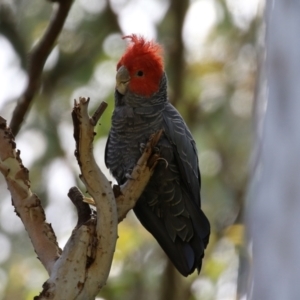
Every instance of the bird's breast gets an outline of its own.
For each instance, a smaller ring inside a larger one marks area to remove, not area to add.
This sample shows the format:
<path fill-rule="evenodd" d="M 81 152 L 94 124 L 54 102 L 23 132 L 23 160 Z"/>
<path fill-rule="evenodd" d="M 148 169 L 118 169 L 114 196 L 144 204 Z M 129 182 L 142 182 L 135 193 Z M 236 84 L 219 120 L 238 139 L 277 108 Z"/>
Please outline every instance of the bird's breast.
<path fill-rule="evenodd" d="M 112 120 L 112 129 L 116 131 L 117 134 L 125 135 L 127 136 L 133 134 L 132 138 L 137 138 L 136 133 L 139 137 L 140 134 L 146 135 L 147 133 L 151 134 L 157 130 L 161 129 L 162 123 L 162 119 L 163 121 L 161 110 L 155 110 L 155 108 L 149 107 L 135 107 L 122 106 L 120 107 L 116 107 L 113 113 Z"/>
<path fill-rule="evenodd" d="M 132 169 L 141 155 L 141 144 L 145 144 L 153 133 L 162 128 L 162 123 L 163 119 L 161 111 L 156 112 L 140 108 L 139 109 L 126 106 L 115 107 L 112 118 L 112 124 L 109 142 L 107 146 L 107 164 L 118 181 L 122 181 L 122 177 L 127 173 L 131 173 Z"/>

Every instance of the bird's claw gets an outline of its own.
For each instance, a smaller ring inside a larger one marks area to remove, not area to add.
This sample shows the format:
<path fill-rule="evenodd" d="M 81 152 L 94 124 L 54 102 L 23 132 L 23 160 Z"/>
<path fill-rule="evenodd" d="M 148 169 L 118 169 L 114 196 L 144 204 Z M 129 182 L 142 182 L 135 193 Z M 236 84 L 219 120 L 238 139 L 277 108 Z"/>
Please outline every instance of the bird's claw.
<path fill-rule="evenodd" d="M 129 173 L 125 173 L 125 175 L 126 179 L 133 180 L 135 179 L 130 175 L 132 174 Z"/>
<path fill-rule="evenodd" d="M 143 153 L 146 147 L 146 144 L 144 143 L 140 143 L 140 152 Z"/>
<path fill-rule="evenodd" d="M 153 151 L 155 154 L 159 154 L 160 150 L 159 147 L 155 147 L 154 146 Z"/>

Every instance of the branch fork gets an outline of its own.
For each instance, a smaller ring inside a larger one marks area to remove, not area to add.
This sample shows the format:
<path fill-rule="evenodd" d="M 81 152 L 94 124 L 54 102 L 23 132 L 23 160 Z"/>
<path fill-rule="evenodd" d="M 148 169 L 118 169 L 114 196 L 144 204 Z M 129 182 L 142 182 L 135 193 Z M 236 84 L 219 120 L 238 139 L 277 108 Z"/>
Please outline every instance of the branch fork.
<path fill-rule="evenodd" d="M 75 102 L 72 115 L 74 127 L 74 136 L 76 143 L 75 155 L 81 170 L 80 177 L 93 199 L 89 202 L 96 207 L 97 214 L 93 214 L 88 204 L 82 202 L 83 196 L 76 187 L 70 189 L 69 196 L 77 209 L 78 215 L 78 222 L 69 240 L 63 250 L 59 248 L 55 234 L 50 224 L 46 223 L 44 210 L 38 197 L 30 189 L 29 172 L 22 164 L 20 153 L 16 148 L 13 136 L 4 119 L 0 117 L 0 170 L 7 182 L 17 214 L 22 220 L 31 240 L 38 257 L 48 272 L 50 276 L 43 286 L 43 291 L 34 300 L 55 299 L 72 299 L 85 300 L 94 299 L 99 291 L 106 283 L 110 270 L 118 236 L 117 231 L 118 222 L 124 219 L 129 210 L 133 208 L 147 184 L 159 159 L 158 155 L 153 151 L 163 131 L 156 132 L 148 142 L 141 157 L 132 172 L 131 176 L 134 180 L 130 179 L 124 185 L 111 187 L 110 183 L 97 165 L 93 153 L 94 127 L 98 122 L 107 105 L 103 101 L 92 117 L 88 116 L 88 109 L 89 99 L 81 98 Z"/>

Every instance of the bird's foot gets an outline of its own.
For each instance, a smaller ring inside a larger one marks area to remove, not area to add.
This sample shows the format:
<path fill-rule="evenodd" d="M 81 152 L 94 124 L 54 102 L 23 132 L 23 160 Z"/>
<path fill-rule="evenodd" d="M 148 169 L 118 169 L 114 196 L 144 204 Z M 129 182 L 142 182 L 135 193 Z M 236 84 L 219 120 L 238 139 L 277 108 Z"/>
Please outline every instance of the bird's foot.
<path fill-rule="evenodd" d="M 144 143 L 140 143 L 140 149 L 141 155 L 143 153 L 146 147 L 146 144 Z M 153 150 L 154 154 L 159 154 L 160 150 L 159 147 L 154 147 Z"/>
<path fill-rule="evenodd" d="M 133 180 L 135 179 L 131 176 L 131 173 L 125 173 L 125 175 L 126 179 Z"/>

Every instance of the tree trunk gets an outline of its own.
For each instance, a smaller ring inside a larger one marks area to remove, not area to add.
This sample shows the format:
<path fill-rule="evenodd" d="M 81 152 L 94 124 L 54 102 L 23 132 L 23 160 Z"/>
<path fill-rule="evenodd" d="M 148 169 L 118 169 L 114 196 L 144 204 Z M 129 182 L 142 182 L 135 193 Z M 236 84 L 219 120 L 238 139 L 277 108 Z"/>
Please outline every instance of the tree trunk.
<path fill-rule="evenodd" d="M 290 0 L 268 0 L 266 8 L 266 56 L 264 67 L 267 81 L 266 108 L 260 134 L 258 134 L 256 145 L 256 162 L 250 187 L 248 201 L 248 223 L 250 230 L 250 238 L 253 243 L 253 282 L 252 299 L 276 300 L 289 299 L 299 299 L 300 291 L 299 279 L 300 275 L 299 257 L 300 251 L 300 110 L 300 1 Z"/>

